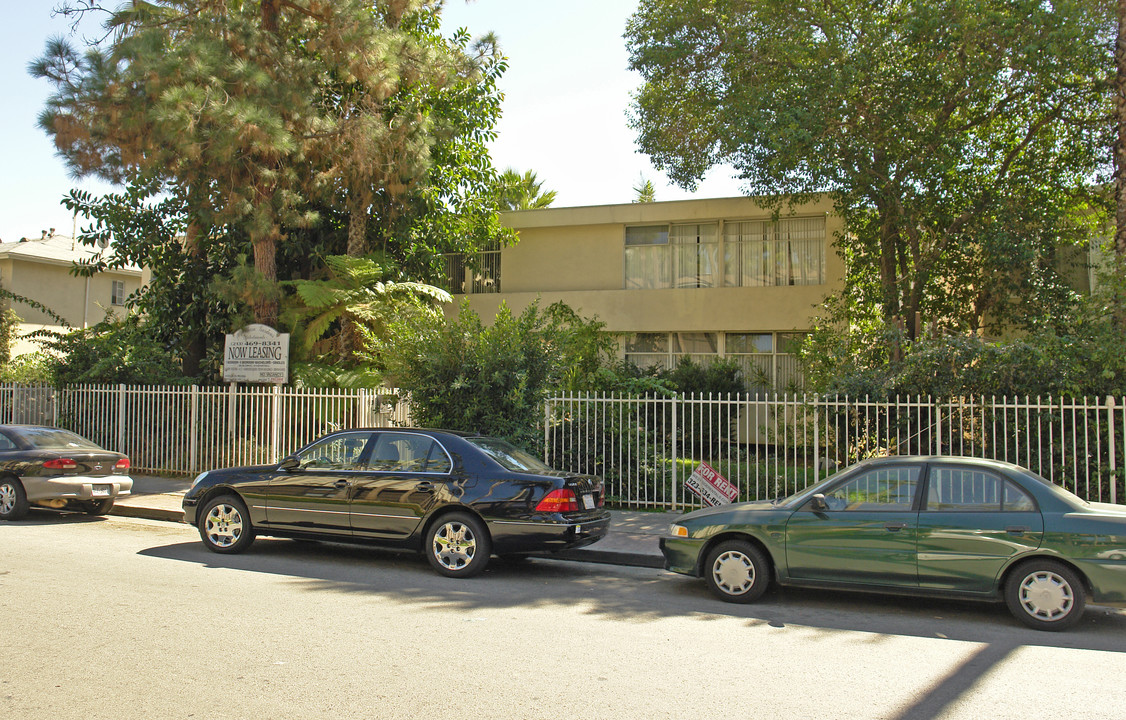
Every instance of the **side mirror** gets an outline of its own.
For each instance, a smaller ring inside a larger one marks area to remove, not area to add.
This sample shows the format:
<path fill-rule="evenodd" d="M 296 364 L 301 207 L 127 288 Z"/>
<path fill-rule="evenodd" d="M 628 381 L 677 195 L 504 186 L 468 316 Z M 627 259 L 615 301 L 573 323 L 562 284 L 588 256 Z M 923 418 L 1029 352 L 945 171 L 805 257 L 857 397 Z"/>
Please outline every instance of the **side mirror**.
<path fill-rule="evenodd" d="M 810 500 L 810 507 L 813 512 L 824 512 L 829 509 L 825 497 L 822 493 L 817 493 L 812 496 Z"/>
<path fill-rule="evenodd" d="M 279 463 L 278 470 L 288 471 L 298 468 L 300 464 L 298 459 L 294 456 L 287 456 Z"/>

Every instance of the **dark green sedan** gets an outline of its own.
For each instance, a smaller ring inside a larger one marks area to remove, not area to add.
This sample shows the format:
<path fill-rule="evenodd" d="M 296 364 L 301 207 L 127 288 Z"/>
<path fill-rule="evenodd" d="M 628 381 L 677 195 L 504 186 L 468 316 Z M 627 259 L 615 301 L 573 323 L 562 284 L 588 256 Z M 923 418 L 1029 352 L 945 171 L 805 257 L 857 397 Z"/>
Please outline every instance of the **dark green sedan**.
<path fill-rule="evenodd" d="M 1017 618 L 1034 629 L 1062 630 L 1079 621 L 1087 602 L 1126 608 L 1126 506 L 1087 502 L 1025 469 L 1009 463 L 971 458 L 902 456 L 866 460 L 796 494 L 782 500 L 740 503 L 701 510 L 680 516 L 660 543 L 667 570 L 703 578 L 711 591 L 724 601 L 744 603 L 759 599 L 772 580 L 789 585 L 1004 601 Z"/>

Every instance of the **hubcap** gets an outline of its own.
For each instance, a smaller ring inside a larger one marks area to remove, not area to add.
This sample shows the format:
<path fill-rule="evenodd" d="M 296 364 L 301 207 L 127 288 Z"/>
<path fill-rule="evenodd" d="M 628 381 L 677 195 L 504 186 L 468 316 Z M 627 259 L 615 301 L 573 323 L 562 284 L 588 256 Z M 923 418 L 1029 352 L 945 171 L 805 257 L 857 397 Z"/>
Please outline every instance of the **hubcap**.
<path fill-rule="evenodd" d="M 753 563 L 746 555 L 738 551 L 727 551 L 716 558 L 712 570 L 712 574 L 715 584 L 725 592 L 731 595 L 740 595 L 746 593 L 755 583 L 755 571 Z"/>
<path fill-rule="evenodd" d="M 434 536 L 432 551 L 435 557 L 444 568 L 451 570 L 459 570 L 465 568 L 474 558 L 477 547 L 477 541 L 471 529 L 464 523 L 452 521 L 443 525 Z"/>
<path fill-rule="evenodd" d="M 1021 605 L 1029 615 L 1041 620 L 1051 621 L 1059 620 L 1068 615 L 1074 606 L 1073 590 L 1068 582 L 1061 576 L 1050 571 L 1038 571 L 1027 576 L 1020 585 L 1019 598 Z"/>
<path fill-rule="evenodd" d="M 237 508 L 228 504 L 221 504 L 213 507 L 209 512 L 205 520 L 205 531 L 210 542 L 217 547 L 226 548 L 236 543 L 243 533 L 243 520 Z"/>
<path fill-rule="evenodd" d="M 11 512 L 14 508 L 16 501 L 16 495 L 15 488 L 9 483 L 5 483 L 0 486 L 0 513 L 6 514 Z"/>

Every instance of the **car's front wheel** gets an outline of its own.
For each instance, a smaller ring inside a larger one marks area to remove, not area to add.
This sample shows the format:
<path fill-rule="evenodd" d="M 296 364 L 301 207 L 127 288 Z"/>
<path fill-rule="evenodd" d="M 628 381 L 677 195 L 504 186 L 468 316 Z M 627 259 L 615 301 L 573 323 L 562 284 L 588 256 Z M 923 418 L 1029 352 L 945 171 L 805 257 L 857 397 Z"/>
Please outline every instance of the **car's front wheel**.
<path fill-rule="evenodd" d="M 1062 563 L 1051 560 L 1034 560 L 1021 565 L 1009 576 L 1004 589 L 1005 601 L 1011 613 L 1023 623 L 1035 629 L 1054 631 L 1070 628 L 1080 620 L 1086 604 L 1086 593 L 1081 579 L 1077 573 Z"/>
<path fill-rule="evenodd" d="M 19 480 L 12 477 L 2 477 L 0 481 L 0 520 L 19 520 L 27 514 L 29 506 L 24 488 Z"/>
<path fill-rule="evenodd" d="M 715 595 L 726 602 L 741 603 L 753 602 L 762 596 L 770 584 L 769 564 L 761 552 L 750 543 L 740 540 L 729 540 L 720 543 L 711 550 L 707 556 L 703 570 L 706 584 Z"/>
<path fill-rule="evenodd" d="M 427 534 L 425 549 L 428 561 L 438 573 L 451 577 L 469 577 L 480 573 L 488 562 L 491 551 L 491 543 L 486 529 L 481 521 L 469 513 L 455 512 L 441 517 L 430 528 Z"/>
<path fill-rule="evenodd" d="M 199 532 L 204 545 L 213 552 L 230 554 L 242 552 L 254 541 L 255 533 L 245 503 L 234 495 L 224 495 L 212 499 L 204 505 L 199 523 Z"/>

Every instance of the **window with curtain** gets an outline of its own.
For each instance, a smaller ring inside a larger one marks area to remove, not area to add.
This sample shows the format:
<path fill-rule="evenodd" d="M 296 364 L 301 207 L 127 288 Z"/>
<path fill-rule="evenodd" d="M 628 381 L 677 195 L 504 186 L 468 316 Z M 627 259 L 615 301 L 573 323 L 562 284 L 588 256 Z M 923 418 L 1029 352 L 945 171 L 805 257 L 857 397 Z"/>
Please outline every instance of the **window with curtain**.
<path fill-rule="evenodd" d="M 787 218 L 777 222 L 755 221 L 729 222 L 725 224 L 724 239 L 724 285 L 739 287 L 778 286 L 823 284 L 824 277 L 825 218 Z"/>
<path fill-rule="evenodd" d="M 673 251 L 674 287 L 685 288 L 718 287 L 721 283 L 717 223 L 701 224 L 673 225 L 670 231 L 670 243 Z"/>
<path fill-rule="evenodd" d="M 626 227 L 625 268 L 625 289 L 653 289 L 668 288 L 672 286 L 672 268 L 669 247 L 669 229 L 667 225 L 659 226 Z"/>

